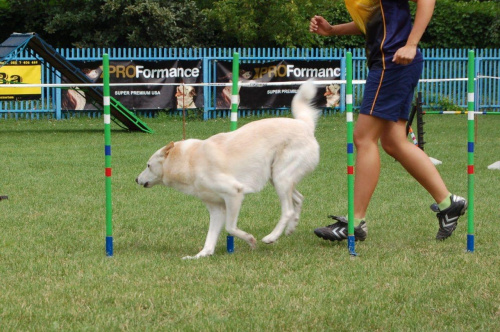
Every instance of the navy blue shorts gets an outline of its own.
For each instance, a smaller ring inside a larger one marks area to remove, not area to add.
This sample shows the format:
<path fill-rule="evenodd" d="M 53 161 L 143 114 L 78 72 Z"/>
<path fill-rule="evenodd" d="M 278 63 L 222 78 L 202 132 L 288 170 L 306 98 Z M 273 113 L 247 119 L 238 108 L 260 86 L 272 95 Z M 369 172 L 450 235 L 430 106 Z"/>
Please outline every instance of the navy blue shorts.
<path fill-rule="evenodd" d="M 423 61 L 409 64 L 405 66 L 401 65 L 387 70 L 377 69 L 369 71 L 364 91 L 364 94 L 360 112 L 362 114 L 372 115 L 386 120 L 397 121 L 400 119 L 408 120 L 409 115 L 415 88 L 417 85 L 423 69 Z"/>

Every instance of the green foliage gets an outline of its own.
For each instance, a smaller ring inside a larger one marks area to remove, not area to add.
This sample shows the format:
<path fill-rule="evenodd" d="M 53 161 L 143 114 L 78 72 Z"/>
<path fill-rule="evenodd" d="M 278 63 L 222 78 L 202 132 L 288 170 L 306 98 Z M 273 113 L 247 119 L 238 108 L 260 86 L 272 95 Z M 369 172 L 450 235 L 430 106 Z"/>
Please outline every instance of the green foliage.
<path fill-rule="evenodd" d="M 308 24 L 308 12 L 312 10 L 312 4 L 310 0 L 299 0 L 288 2 L 277 0 L 264 0 L 248 1 L 228 0 L 228 1 L 215 1 L 212 8 L 204 11 L 216 30 L 219 37 L 216 42 L 222 46 L 275 47 L 296 47 L 302 45 L 310 45 L 312 39 L 307 30 Z"/>
<path fill-rule="evenodd" d="M 349 22 L 352 20 L 345 6 L 344 1 L 328 1 L 318 8 L 316 14 L 324 17 L 331 24 L 339 24 Z M 315 47 L 348 48 L 363 48 L 365 44 L 364 37 L 360 35 L 354 36 L 337 36 L 327 37 L 315 35 L 314 37 L 316 42 Z"/>
<path fill-rule="evenodd" d="M 451 99 L 445 96 L 440 96 L 437 103 L 433 104 L 430 105 L 431 109 L 432 109 L 440 111 L 458 111 L 456 112 L 464 111 L 464 109 L 458 105 L 454 103 Z"/>
<path fill-rule="evenodd" d="M 206 25 L 206 19 L 197 9 L 195 2 L 190 0 L 176 1 L 163 0 L 159 1 L 121 0 L 79 0 L 57 1 L 49 6 L 43 1 L 17 0 L 10 0 L 11 5 L 8 17 L 19 20 L 17 25 L 25 31 L 35 31 L 42 35 L 44 39 L 54 46 L 59 47 L 67 46 L 82 47 L 190 47 L 205 46 L 204 42 L 209 31 Z M 26 8 L 33 9 L 26 12 Z"/>
<path fill-rule="evenodd" d="M 343 0 L 296 0 L 292 1 L 270 0 L 153 0 L 147 1 L 127 0 L 0 0 L 0 40 L 5 40 L 13 32 L 37 32 L 48 42 L 56 47 L 296 47 L 305 48 L 312 47 L 357 48 L 364 47 L 363 36 L 324 37 L 309 33 L 308 28 L 310 18 L 317 14 L 323 16 L 333 24 L 351 21 Z M 441 0 L 436 2 L 435 15 L 421 41 L 421 46 L 427 48 L 500 48 L 500 5 L 498 1 L 463 1 Z M 416 5 L 412 2 L 413 11 Z"/>
<path fill-rule="evenodd" d="M 326 38 L 310 33 L 308 29 L 310 19 L 315 15 L 321 15 L 331 22 L 337 22 L 342 23 L 350 20 L 349 16 L 342 1 L 321 0 L 317 1 L 305 0 L 300 0 L 285 2 L 279 0 L 261 1 L 249 1 L 225 0 L 214 2 L 214 7 L 204 11 L 219 37 L 215 42 L 219 46 L 284 47 L 336 47 L 340 48 L 347 47 L 361 47 L 365 44 L 363 38 L 359 36 L 334 37 Z"/>
<path fill-rule="evenodd" d="M 500 5 L 499 1 L 469 1 L 441 0 L 436 2 L 436 6 L 433 17 L 423 37 L 420 46 L 427 48 L 496 48 L 500 47 Z"/>

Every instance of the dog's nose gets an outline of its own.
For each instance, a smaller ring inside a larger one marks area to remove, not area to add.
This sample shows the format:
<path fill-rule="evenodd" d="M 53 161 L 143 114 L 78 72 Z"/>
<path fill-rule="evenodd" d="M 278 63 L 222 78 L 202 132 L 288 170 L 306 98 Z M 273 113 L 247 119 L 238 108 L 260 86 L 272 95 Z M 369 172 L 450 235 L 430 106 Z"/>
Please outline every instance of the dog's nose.
<path fill-rule="evenodd" d="M 136 177 L 135 182 L 138 183 L 138 178 L 137 179 Z"/>

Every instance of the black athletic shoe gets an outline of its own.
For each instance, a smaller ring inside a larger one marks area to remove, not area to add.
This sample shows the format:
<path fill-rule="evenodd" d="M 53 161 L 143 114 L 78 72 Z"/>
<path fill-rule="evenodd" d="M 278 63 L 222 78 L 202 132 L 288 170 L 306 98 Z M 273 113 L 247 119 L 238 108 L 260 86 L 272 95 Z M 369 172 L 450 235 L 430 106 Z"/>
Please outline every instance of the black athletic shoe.
<path fill-rule="evenodd" d="M 436 236 L 436 240 L 443 240 L 451 236 L 453 232 L 457 226 L 459 217 L 463 215 L 467 209 L 468 205 L 467 201 L 463 197 L 452 195 L 451 198 L 451 205 L 446 210 L 441 211 L 436 203 L 431 205 L 431 209 L 435 212 L 437 212 L 436 216 L 437 216 L 439 224 L 439 229 Z"/>
<path fill-rule="evenodd" d="M 348 220 L 344 217 L 330 216 L 327 217 L 337 220 L 337 222 L 328 226 L 315 229 L 314 232 L 317 236 L 326 240 L 335 241 L 341 241 L 347 239 L 348 231 Z M 365 221 L 361 221 L 359 225 L 354 228 L 354 235 L 356 241 L 364 241 L 367 236 L 367 226 Z"/>

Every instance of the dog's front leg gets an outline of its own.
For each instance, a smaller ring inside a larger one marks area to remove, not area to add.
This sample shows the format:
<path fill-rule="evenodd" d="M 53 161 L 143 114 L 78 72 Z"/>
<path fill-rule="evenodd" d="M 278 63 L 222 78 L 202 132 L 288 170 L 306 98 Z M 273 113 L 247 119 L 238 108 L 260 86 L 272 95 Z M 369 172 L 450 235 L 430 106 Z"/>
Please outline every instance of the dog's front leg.
<path fill-rule="evenodd" d="M 209 211 L 210 217 L 210 223 L 209 228 L 204 247 L 197 255 L 193 256 L 186 256 L 182 259 L 195 259 L 208 256 L 213 255 L 216 246 L 217 240 L 224 224 L 226 217 L 226 210 L 224 204 L 218 204 L 206 203 L 206 206 Z"/>

